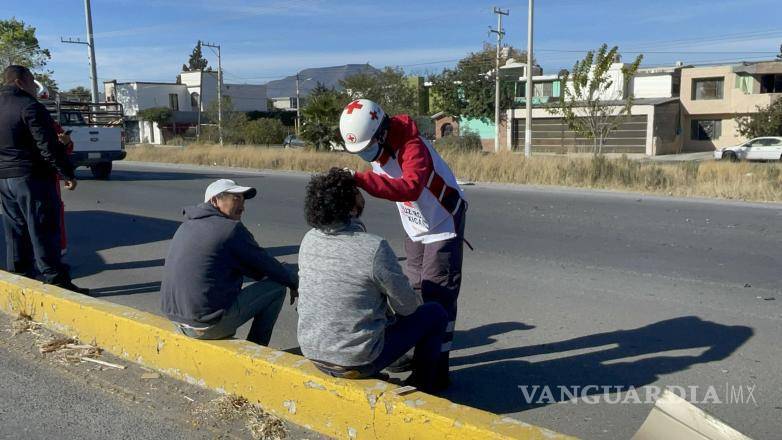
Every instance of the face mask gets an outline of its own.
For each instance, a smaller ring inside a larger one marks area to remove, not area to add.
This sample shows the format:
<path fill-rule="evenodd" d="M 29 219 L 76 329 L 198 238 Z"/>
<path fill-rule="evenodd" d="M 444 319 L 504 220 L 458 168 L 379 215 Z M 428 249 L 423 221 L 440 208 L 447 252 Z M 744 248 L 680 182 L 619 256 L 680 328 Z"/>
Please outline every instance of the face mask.
<path fill-rule="evenodd" d="M 381 150 L 380 146 L 378 142 L 374 142 L 370 147 L 358 153 L 361 158 L 368 162 L 372 162 L 376 160 L 380 156 Z"/>

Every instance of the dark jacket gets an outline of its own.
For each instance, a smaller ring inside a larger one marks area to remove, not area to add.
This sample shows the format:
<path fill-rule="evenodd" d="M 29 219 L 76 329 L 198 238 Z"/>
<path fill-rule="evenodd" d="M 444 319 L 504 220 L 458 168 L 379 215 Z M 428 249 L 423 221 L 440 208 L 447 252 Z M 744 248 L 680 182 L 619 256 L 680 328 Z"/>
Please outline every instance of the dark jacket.
<path fill-rule="evenodd" d="M 59 142 L 54 126 L 54 122 L 46 108 L 31 95 L 15 86 L 2 86 L 0 90 L 0 178 L 31 176 L 49 177 L 57 173 L 68 179 L 74 178 L 74 168 L 66 155 L 65 146 Z"/>
<path fill-rule="evenodd" d="M 163 312 L 173 321 L 194 326 L 202 326 L 216 323 L 227 309 L 234 303 L 241 290 L 244 276 L 259 280 L 265 277 L 289 287 L 298 288 L 298 277 L 292 274 L 280 263 L 259 246 L 247 228 L 241 222 L 224 217 L 212 204 L 204 203 L 184 209 L 186 220 L 178 229 L 173 238 L 166 258 L 161 289 Z"/>

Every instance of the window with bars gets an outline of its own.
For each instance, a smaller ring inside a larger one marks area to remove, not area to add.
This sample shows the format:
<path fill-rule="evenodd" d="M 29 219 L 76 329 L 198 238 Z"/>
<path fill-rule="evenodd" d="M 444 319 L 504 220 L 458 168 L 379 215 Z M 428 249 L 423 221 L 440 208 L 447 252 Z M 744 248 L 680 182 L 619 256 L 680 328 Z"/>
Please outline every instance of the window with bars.
<path fill-rule="evenodd" d="M 721 120 L 693 120 L 691 128 L 691 140 L 714 140 L 719 139 L 721 132 Z"/>
<path fill-rule="evenodd" d="M 533 97 L 549 97 L 554 96 L 554 83 L 549 81 L 550 82 L 533 82 Z M 523 98 L 526 97 L 526 86 L 524 82 L 519 82 L 517 89 L 517 97 Z"/>
<path fill-rule="evenodd" d="M 692 100 L 714 100 L 723 99 L 724 93 L 724 78 L 709 78 L 707 79 L 694 79 L 693 81 Z"/>
<path fill-rule="evenodd" d="M 761 86 L 760 93 L 764 94 L 769 93 L 782 93 L 782 74 L 769 74 L 760 76 L 760 82 Z"/>
<path fill-rule="evenodd" d="M 177 94 L 169 94 L 169 105 L 170 109 L 174 111 L 178 111 L 179 109 L 178 96 Z"/>

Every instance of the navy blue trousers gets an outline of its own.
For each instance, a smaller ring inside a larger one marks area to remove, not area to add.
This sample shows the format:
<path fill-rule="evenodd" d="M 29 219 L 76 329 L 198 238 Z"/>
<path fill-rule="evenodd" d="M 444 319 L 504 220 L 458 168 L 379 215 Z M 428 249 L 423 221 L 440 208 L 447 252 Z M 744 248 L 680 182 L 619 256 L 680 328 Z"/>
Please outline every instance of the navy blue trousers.
<path fill-rule="evenodd" d="M 61 232 L 60 199 L 56 189 L 57 182 L 54 176 L 48 177 L 25 176 L 0 179 L 0 201 L 3 211 L 3 221 L 8 271 L 22 275 L 33 277 L 37 271 L 42 281 L 51 284 L 57 284 L 70 281 L 70 276 L 61 261 Z"/>

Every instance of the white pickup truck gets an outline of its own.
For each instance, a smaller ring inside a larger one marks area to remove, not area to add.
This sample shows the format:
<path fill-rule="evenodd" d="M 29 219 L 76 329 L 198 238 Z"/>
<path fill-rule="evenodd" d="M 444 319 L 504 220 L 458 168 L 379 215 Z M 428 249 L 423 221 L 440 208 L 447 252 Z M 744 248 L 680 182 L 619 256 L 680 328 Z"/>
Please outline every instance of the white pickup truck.
<path fill-rule="evenodd" d="M 94 177 L 98 179 L 108 179 L 112 170 L 112 161 L 121 160 L 126 157 L 123 111 L 122 105 L 118 103 L 97 103 L 55 100 L 44 102 L 55 120 L 59 122 L 63 129 L 69 133 L 74 145 L 74 150 L 70 158 L 76 167 L 85 166 L 89 167 Z"/>

